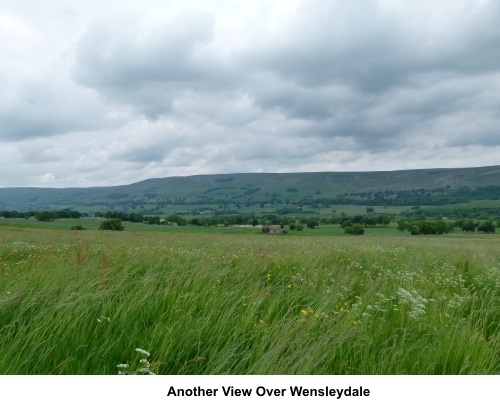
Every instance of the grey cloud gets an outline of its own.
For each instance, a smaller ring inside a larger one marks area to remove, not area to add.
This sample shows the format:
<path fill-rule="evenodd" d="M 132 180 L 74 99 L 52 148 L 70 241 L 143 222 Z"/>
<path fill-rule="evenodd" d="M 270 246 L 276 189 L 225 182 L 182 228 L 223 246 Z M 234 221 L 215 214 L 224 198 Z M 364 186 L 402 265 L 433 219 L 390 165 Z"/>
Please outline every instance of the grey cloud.
<path fill-rule="evenodd" d="M 125 183 L 149 177 L 237 171 L 277 171 L 391 169 L 420 167 L 492 164 L 498 163 L 500 115 L 500 53 L 496 51 L 500 40 L 500 2 L 471 0 L 438 2 L 423 0 L 419 2 L 331 0 L 303 0 L 295 12 L 273 19 L 266 14 L 278 3 L 266 2 L 255 15 L 242 17 L 237 3 L 227 1 L 226 7 L 207 12 L 186 11 L 177 16 L 161 2 L 145 2 L 146 11 L 125 19 L 108 1 L 101 11 L 81 3 L 72 15 L 76 28 L 66 21 L 46 37 L 56 39 L 56 32 L 68 32 L 68 38 L 39 51 L 37 58 L 48 52 L 56 62 L 43 61 L 43 69 L 27 58 L 0 66 L 0 84 L 6 88 L 0 96 L 0 139 L 7 141 L 0 149 L 3 160 L 15 155 L 26 172 L 43 174 L 51 184 L 62 184 L 65 178 L 85 184 Z M 55 10 L 48 8 L 40 27 L 50 27 L 54 22 L 47 19 Z M 28 21 L 35 26 L 39 13 L 30 12 Z M 225 19 L 235 12 L 238 23 Z M 126 2 L 131 11 L 137 5 L 131 0 Z M 39 175 L 29 174 L 31 184 Z M 18 65 L 24 72 L 14 75 Z"/>
<path fill-rule="evenodd" d="M 153 33 L 141 33 L 139 28 L 129 27 L 117 37 L 118 29 L 107 26 L 92 26 L 79 43 L 75 71 L 75 79 L 114 101 L 131 105 L 136 111 L 151 119 L 163 116 L 179 117 L 204 127 L 208 121 L 225 128 L 241 125 L 260 131 L 258 114 L 283 116 L 300 126 L 276 124 L 284 136 L 322 137 L 352 141 L 340 143 L 364 149 L 383 150 L 408 144 L 419 130 L 435 127 L 440 117 L 466 111 L 473 96 L 469 78 L 492 66 L 491 61 L 478 57 L 489 49 L 498 31 L 492 24 L 491 14 L 498 13 L 499 8 L 489 3 L 468 19 L 462 16 L 450 26 L 438 30 L 435 23 L 424 30 L 428 10 L 424 9 L 413 21 L 381 7 L 382 2 L 366 2 L 305 0 L 294 17 L 279 29 L 269 30 L 268 40 L 219 60 L 213 42 L 216 30 L 213 15 L 189 11 Z M 248 101 L 236 114 L 231 105 L 240 99 L 243 93 Z"/>
<path fill-rule="evenodd" d="M 17 141 L 31 138 L 52 136 L 72 131 L 87 130 L 94 130 L 105 127 L 113 127 L 114 119 L 106 116 L 107 111 L 101 102 L 92 95 L 75 87 L 59 78 L 43 77 L 23 84 L 16 93 L 3 100 L 0 94 L 0 138 L 9 141 Z"/>
<path fill-rule="evenodd" d="M 214 32 L 214 16 L 210 13 L 190 11 L 175 17 L 170 23 L 145 33 L 138 27 L 115 27 L 107 25 L 92 25 L 78 44 L 74 76 L 78 83 L 93 88 L 110 99 L 131 105 L 140 112 L 153 118 L 171 109 L 173 101 L 184 91 L 194 88 L 198 90 L 211 90 L 216 82 L 222 79 L 215 61 L 203 51 L 213 38 Z"/>
<path fill-rule="evenodd" d="M 37 107 L 26 105 L 18 105 L 13 108 L 3 110 L 0 114 L 0 139 L 7 141 L 20 141 L 18 140 L 40 137 L 52 136 L 75 130 L 95 130 L 99 125 L 95 120 L 82 118 L 77 110 L 61 109 L 55 106 L 45 106 Z"/>
<path fill-rule="evenodd" d="M 296 15 L 283 32 L 275 33 L 263 47 L 264 51 L 257 50 L 256 55 L 252 55 L 253 63 L 262 62 L 265 68 L 292 78 L 302 85 L 310 87 L 341 83 L 369 90 L 377 90 L 395 82 L 400 74 L 396 61 L 409 51 L 402 35 L 398 35 L 402 28 L 399 22 L 378 11 L 376 2 L 352 2 L 345 0 L 330 2 L 310 0 L 302 3 Z"/>
<path fill-rule="evenodd" d="M 133 148 L 125 153 L 119 154 L 117 157 L 127 161 L 143 163 L 158 161 L 162 161 L 165 156 L 165 150 L 157 145 L 151 145 L 149 146 L 145 146 Z"/>
<path fill-rule="evenodd" d="M 381 7 L 382 2 L 372 1 L 367 2 L 306 0 L 301 5 L 295 19 L 291 21 L 285 32 L 275 38 L 270 37 L 268 43 L 264 45 L 264 52 L 257 51 L 254 57 L 266 67 L 276 72 L 293 78 L 304 86 L 322 86 L 329 83 L 347 83 L 366 92 L 380 92 L 404 84 L 415 74 L 428 71 L 457 71 L 469 74 L 497 70 L 500 63 L 500 54 L 496 51 L 500 38 L 498 23 L 500 15 L 500 7 L 497 2 L 488 2 L 482 7 L 476 6 L 470 14 L 443 16 L 433 25 L 428 21 L 430 12 L 424 5 L 421 11 L 401 18 L 396 14 Z"/>

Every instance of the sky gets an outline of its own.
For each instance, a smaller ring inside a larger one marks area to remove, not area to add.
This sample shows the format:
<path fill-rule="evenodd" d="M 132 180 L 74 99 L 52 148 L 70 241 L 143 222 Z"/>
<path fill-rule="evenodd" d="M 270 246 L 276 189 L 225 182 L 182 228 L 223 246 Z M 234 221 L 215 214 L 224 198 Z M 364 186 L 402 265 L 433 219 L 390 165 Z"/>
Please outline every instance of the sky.
<path fill-rule="evenodd" d="M 0 187 L 84 187 L 129 184 L 149 178 L 211 174 L 257 172 L 369 171 L 453 167 L 476 167 L 500 164 L 500 1 L 490 0 L 237 0 L 204 1 L 188 0 L 85 0 L 0 0 Z"/>

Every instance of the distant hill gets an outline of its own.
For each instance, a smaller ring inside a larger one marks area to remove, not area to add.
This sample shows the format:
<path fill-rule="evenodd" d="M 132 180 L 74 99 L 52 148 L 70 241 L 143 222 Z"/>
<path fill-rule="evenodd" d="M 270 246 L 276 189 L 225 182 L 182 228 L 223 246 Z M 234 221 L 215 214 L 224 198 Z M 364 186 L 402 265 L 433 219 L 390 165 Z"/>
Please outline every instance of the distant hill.
<path fill-rule="evenodd" d="M 201 210 L 220 207 L 240 209 L 254 206 L 293 207 L 318 205 L 323 206 L 338 204 L 377 205 L 435 205 L 459 203 L 474 200 L 500 200 L 500 165 L 475 168 L 403 170 L 399 171 L 349 172 L 285 173 L 248 173 L 155 178 L 128 185 L 104 187 L 78 188 L 0 188 L 0 211 L 30 211 L 70 209 L 88 213 L 99 211 L 113 211 L 155 213 L 163 213 L 181 209 L 197 207 Z"/>

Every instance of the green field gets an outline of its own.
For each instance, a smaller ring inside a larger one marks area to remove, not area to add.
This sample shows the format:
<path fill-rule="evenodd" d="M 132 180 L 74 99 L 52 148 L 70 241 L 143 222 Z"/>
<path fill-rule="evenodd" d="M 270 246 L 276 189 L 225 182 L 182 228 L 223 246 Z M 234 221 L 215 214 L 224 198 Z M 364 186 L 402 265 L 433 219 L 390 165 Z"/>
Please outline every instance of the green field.
<path fill-rule="evenodd" d="M 500 374 L 500 236 L 456 233 L 448 236 L 422 237 L 403 236 L 393 228 L 377 229 L 359 237 L 342 235 L 340 227 L 331 226 L 284 235 L 264 235 L 256 229 L 176 227 L 125 224 L 126 232 L 99 232 L 89 224 L 87 231 L 68 231 L 72 220 L 50 222 L 50 228 L 35 228 L 37 221 L 1 222 L 0 240 L 0 374 L 104 374 L 131 373 L 188 374 Z M 149 357 L 135 349 L 150 352 Z"/>
<path fill-rule="evenodd" d="M 226 227 L 221 225 L 208 227 L 186 226 L 151 225 L 140 223 L 134 223 L 126 221 L 123 224 L 126 232 L 136 232 L 176 234 L 228 234 L 261 235 L 261 226 L 253 227 L 249 225 L 241 226 L 235 225 Z M 82 226 L 89 231 L 97 231 L 102 221 L 95 220 L 77 219 L 58 219 L 54 221 L 38 221 L 34 219 L 4 219 L 0 221 L 0 229 L 14 227 L 22 229 L 70 230 L 73 226 L 78 225 Z M 291 231 L 286 226 L 287 234 L 278 236 L 278 237 L 299 236 L 341 236 L 350 237 L 350 235 L 346 235 L 342 227 L 338 224 L 332 225 L 330 224 L 326 225 L 322 224 L 312 230 L 306 227 L 300 231 L 297 230 Z M 368 236 L 403 236 L 397 229 L 397 223 L 392 223 L 387 227 L 365 227 L 365 234 Z M 451 235 L 463 236 L 463 231 L 456 229 L 451 232 Z"/>

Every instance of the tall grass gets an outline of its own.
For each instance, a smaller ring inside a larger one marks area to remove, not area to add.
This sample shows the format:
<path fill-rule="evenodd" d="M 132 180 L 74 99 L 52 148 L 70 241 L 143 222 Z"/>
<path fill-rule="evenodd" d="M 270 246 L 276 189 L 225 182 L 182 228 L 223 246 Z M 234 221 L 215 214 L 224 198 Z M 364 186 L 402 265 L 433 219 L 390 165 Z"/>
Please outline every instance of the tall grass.
<path fill-rule="evenodd" d="M 78 232 L 3 228 L 0 238 L 0 374 L 115 374 L 124 370 L 117 365 L 128 364 L 132 373 L 141 363 L 140 347 L 152 354 L 147 360 L 152 372 L 163 374 L 491 374 L 499 372 L 500 328 L 500 252 L 497 248 L 499 238 L 401 237 L 320 237 L 316 238 L 261 235 L 227 235 Z"/>

